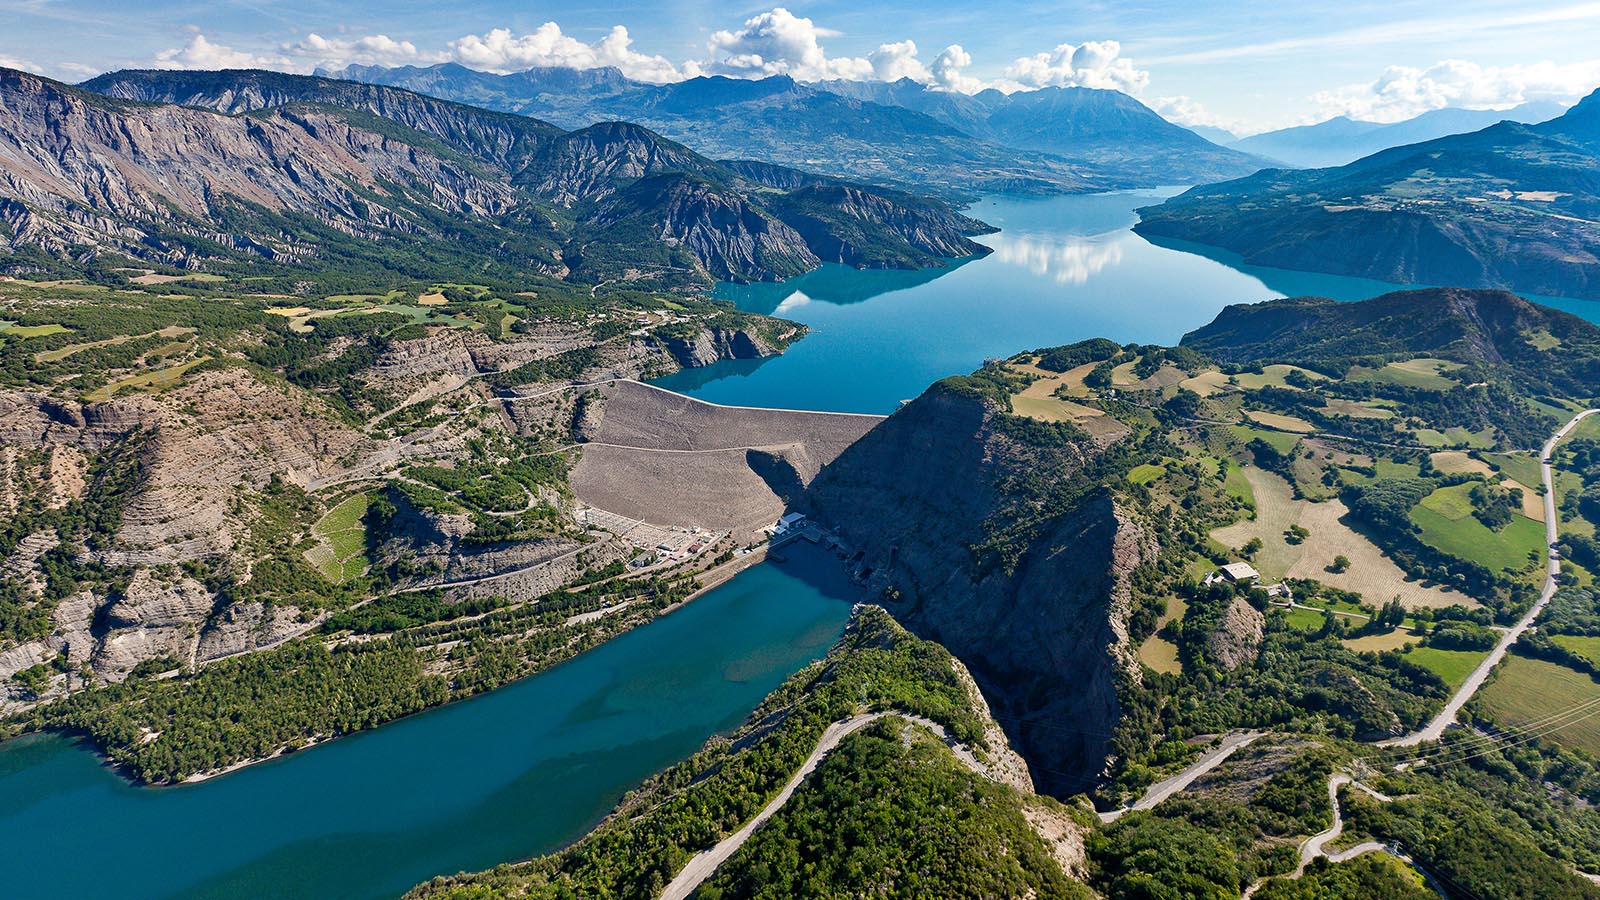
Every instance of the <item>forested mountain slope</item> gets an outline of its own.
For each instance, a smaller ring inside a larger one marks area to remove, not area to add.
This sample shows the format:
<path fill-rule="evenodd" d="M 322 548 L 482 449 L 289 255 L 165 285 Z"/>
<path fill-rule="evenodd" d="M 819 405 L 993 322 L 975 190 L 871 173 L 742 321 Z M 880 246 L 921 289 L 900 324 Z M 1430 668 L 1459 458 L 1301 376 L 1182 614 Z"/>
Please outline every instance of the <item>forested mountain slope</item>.
<path fill-rule="evenodd" d="M 1595 93 L 1556 119 L 1534 125 L 1505 122 L 1474 132 L 1386 150 L 1338 168 L 1298 171 L 1266 170 L 1240 180 L 1197 187 L 1158 206 L 1143 208 L 1136 232 L 1149 237 L 1181 239 L 1238 252 L 1249 263 L 1379 278 L 1390 282 L 1505 288 L 1546 295 L 1600 298 L 1600 93 Z"/>

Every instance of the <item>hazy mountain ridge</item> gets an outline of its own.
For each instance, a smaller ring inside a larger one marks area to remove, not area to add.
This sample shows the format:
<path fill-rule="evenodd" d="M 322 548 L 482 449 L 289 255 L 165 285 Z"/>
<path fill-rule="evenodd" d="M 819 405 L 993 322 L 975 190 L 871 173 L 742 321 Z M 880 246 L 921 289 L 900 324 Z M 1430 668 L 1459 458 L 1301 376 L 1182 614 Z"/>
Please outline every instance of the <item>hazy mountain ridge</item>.
<path fill-rule="evenodd" d="M 778 227 L 782 194 L 635 124 L 605 123 L 572 132 L 523 116 L 487 111 L 393 88 L 259 71 L 113 73 L 89 83 L 104 95 L 9 70 L 1 80 L 0 137 L 13 161 L 4 174 L 10 250 L 33 249 L 64 260 L 105 251 L 186 269 L 250 259 L 303 263 L 322 254 L 352 254 L 377 267 L 408 266 L 414 278 L 439 272 L 435 260 L 485 258 L 500 266 L 592 281 L 647 277 L 666 282 L 786 278 L 816 264 L 817 255 L 794 227 Z M 814 216 L 805 227 L 832 259 L 841 243 L 855 247 L 851 257 L 886 266 L 940 265 L 945 257 L 987 252 L 963 236 L 985 228 L 938 203 L 908 202 L 894 215 L 861 220 L 860 210 L 832 209 L 829 229 L 818 233 Z M 640 179 L 671 173 L 699 178 L 721 208 L 747 210 L 734 218 L 697 213 L 696 238 L 685 243 L 685 210 L 659 191 L 625 192 L 634 202 L 657 204 L 621 210 L 616 197 Z M 632 264 L 634 253 L 655 260 L 653 270 Z M 344 246 L 340 234 L 376 243 Z M 898 208 L 902 201 L 882 193 L 878 203 Z M 378 244 L 399 241 L 400 257 Z"/>
<path fill-rule="evenodd" d="M 1297 126 L 1258 134 L 1229 142 L 1227 146 L 1300 167 L 1322 167 L 1343 165 L 1386 149 L 1478 130 L 1505 120 L 1533 125 L 1560 116 L 1568 107 L 1551 101 L 1534 101 L 1506 110 L 1437 109 L 1399 122 L 1385 124 L 1340 116 L 1313 125 Z"/>
<path fill-rule="evenodd" d="M 920 111 L 953 128 L 999 145 L 1061 156 L 1103 175 L 1117 174 L 1142 184 L 1207 182 L 1258 168 L 1268 160 L 1219 146 L 1190 130 L 1167 120 L 1131 96 L 1117 91 L 1079 87 L 1050 87 L 1007 94 L 991 89 L 972 95 L 932 89 L 906 78 L 892 83 L 834 81 L 819 83 L 818 88 L 866 100 Z"/>
<path fill-rule="evenodd" d="M 637 121 L 713 156 L 757 156 L 788 165 L 889 183 L 933 186 L 949 192 L 1071 192 L 1211 180 L 1252 172 L 1266 161 L 1219 146 L 1165 120 L 1132 98 L 1114 91 L 1053 88 L 1007 96 L 991 89 L 974 96 L 933 90 L 912 81 L 799 83 L 785 75 L 753 80 L 712 76 L 662 86 L 628 81 L 614 70 L 535 69 L 503 76 L 478 72 L 453 63 L 426 68 L 350 67 L 333 74 L 343 78 L 401 86 L 439 96 L 545 118 L 573 128 L 612 117 Z"/>
<path fill-rule="evenodd" d="M 1504 122 L 1479 131 L 1386 150 L 1339 168 L 1300 171 L 1266 170 L 1244 179 L 1195 188 L 1162 204 L 1141 210 L 1140 234 L 1210 244 L 1241 254 L 1248 263 L 1372 277 L 1394 282 L 1507 288 L 1547 295 L 1600 297 L 1600 96 L 1597 92 L 1559 118 L 1533 126 Z"/>

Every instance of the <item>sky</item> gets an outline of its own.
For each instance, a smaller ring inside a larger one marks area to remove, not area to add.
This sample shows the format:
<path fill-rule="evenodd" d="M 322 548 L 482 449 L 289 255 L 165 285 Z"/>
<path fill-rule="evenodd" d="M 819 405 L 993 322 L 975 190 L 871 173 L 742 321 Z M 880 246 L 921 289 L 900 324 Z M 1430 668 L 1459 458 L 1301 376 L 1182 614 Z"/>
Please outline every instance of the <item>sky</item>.
<path fill-rule="evenodd" d="M 1052 85 L 1121 89 L 1182 124 L 1219 126 L 1243 134 L 1342 116 L 1392 122 L 1440 107 L 1505 108 L 1534 99 L 1573 102 L 1600 86 L 1600 2 L 1483 2 L 1479 0 L 1350 0 L 1328 3 L 1162 0 L 1124 2 L 956 2 L 952 0 L 790 0 L 783 5 L 687 0 L 632 2 L 486 0 L 0 0 L 0 63 L 72 82 L 128 67 L 197 68 L 259 67 L 298 72 L 355 65 L 428 65 L 448 60 L 486 71 L 508 72 L 541 65 L 616 66 L 635 79 L 658 82 L 715 74 L 749 78 L 784 73 L 803 81 L 913 78 L 941 90 L 1026 90 Z"/>

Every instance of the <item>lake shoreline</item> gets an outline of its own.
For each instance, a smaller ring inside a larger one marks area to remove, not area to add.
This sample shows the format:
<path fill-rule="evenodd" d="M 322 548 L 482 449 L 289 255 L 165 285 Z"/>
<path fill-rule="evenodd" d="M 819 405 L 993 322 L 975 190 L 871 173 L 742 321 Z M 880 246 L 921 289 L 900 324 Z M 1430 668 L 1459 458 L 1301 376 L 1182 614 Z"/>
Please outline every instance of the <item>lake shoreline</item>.
<path fill-rule="evenodd" d="M 86 733 L 51 729 L 27 730 L 1 741 L 0 745 L 32 734 L 45 735 L 53 734 L 67 738 L 98 756 L 103 767 L 130 785 L 141 788 L 170 789 L 201 784 L 247 768 L 335 742 L 342 738 L 373 732 L 395 723 L 494 693 L 529 679 L 538 677 L 605 645 L 614 639 L 677 611 L 766 561 L 768 545 L 764 544 L 743 555 L 693 576 L 701 585 L 683 599 L 675 602 L 573 654 L 551 662 L 544 667 L 511 682 L 467 696 L 458 698 L 380 723 L 372 727 L 337 735 L 316 735 L 297 745 L 286 745 L 265 756 L 236 761 L 225 766 L 189 775 L 179 780 L 163 781 L 147 781 L 136 776 L 124 765 L 116 762 Z M 593 624 L 607 617 L 603 615 L 576 625 Z M 623 610 L 633 607 L 624 603 Z"/>

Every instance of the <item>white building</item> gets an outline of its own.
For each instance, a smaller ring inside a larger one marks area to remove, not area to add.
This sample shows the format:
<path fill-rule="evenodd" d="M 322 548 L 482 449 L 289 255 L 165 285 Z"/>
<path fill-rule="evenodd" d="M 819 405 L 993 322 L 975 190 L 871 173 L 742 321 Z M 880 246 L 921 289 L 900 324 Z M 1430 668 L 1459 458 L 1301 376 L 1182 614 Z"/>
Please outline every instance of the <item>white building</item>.
<path fill-rule="evenodd" d="M 798 526 L 805 519 L 805 515 L 795 512 L 790 512 L 781 517 L 769 530 L 775 535 L 781 535 Z"/>

